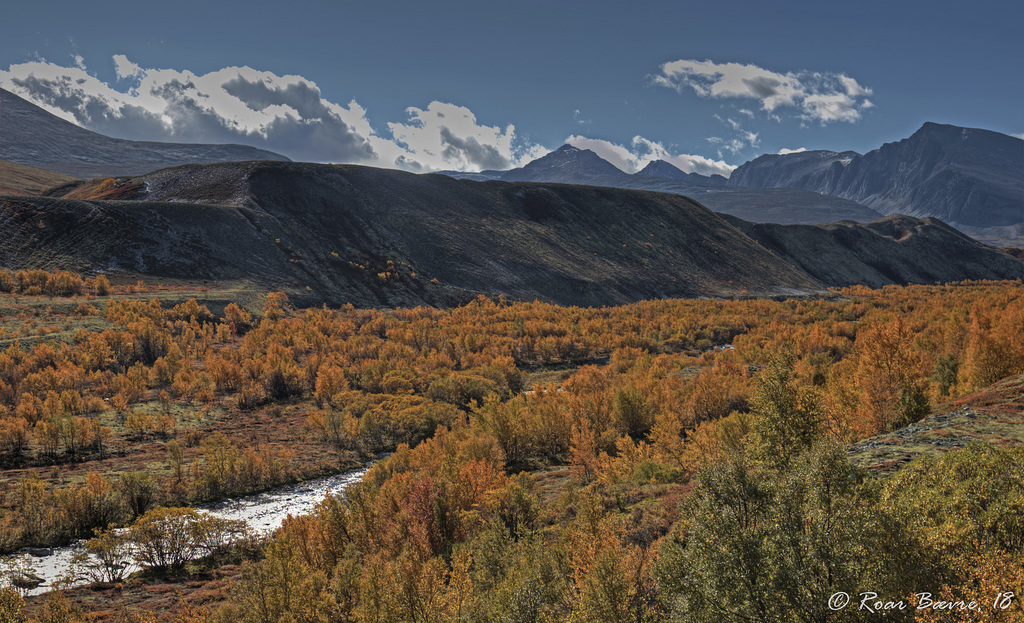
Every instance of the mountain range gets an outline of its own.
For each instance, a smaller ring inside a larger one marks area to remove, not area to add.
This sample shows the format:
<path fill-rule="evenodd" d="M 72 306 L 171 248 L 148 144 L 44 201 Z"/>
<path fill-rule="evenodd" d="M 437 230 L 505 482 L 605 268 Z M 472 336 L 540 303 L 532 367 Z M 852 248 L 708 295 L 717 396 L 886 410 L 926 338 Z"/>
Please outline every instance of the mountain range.
<path fill-rule="evenodd" d="M 980 239 L 1015 245 L 1024 234 L 1024 140 L 994 132 L 927 122 L 909 138 L 885 145 L 864 155 L 855 152 L 811 151 L 764 155 L 737 168 L 728 178 L 685 173 L 664 160 L 652 162 L 636 174 L 627 174 L 593 152 L 566 145 L 522 167 L 508 171 L 488 171 L 473 175 L 470 179 L 519 180 L 581 184 L 640 189 L 689 195 L 713 210 L 761 223 L 814 224 L 844 220 L 867 222 L 892 214 L 937 218 Z"/>
<path fill-rule="evenodd" d="M 481 293 L 591 305 L 676 296 L 730 296 L 746 291 L 764 295 L 819 291 L 824 286 L 777 258 L 712 212 L 682 196 L 592 187 L 525 183 L 475 183 L 438 175 L 418 175 L 370 167 L 264 162 L 186 165 L 142 176 L 64 185 L 44 197 L 0 197 L 0 258 L 5 265 L 112 271 L 191 279 L 245 279 L 311 303 L 352 303 L 363 306 L 446 305 L 464 301 Z"/>
<path fill-rule="evenodd" d="M 729 187 L 726 178 L 719 175 L 707 176 L 682 171 L 670 163 L 660 160 L 652 162 L 637 174 L 627 174 L 591 151 L 564 144 L 558 149 L 519 168 L 508 171 L 486 171 L 475 174 L 443 172 L 454 177 L 479 181 L 490 180 L 579 184 L 670 193 L 693 197 L 714 211 L 758 222 L 815 224 L 845 219 L 866 222 L 882 217 L 879 212 L 848 200 L 799 189 L 745 189 Z"/>
<path fill-rule="evenodd" d="M 911 138 L 866 154 L 814 152 L 762 157 L 739 168 L 730 179 L 687 174 L 665 161 L 653 162 L 636 174 L 628 175 L 592 152 L 567 145 L 518 169 L 457 175 L 417 174 L 359 166 L 293 163 L 276 154 L 242 146 L 143 143 L 110 138 L 79 128 L 3 91 L 0 156 L 0 190 L 0 208 L 0 264 L 9 268 L 36 267 L 196 280 L 233 280 L 262 291 L 284 289 L 297 303 L 370 306 L 453 305 L 483 294 L 584 305 L 602 305 L 665 297 L 791 296 L 824 293 L 829 287 L 1023 278 L 1024 264 L 1016 255 L 982 244 L 911 204 L 922 218 L 882 213 L 853 199 L 817 192 L 843 193 L 892 212 L 900 201 L 925 197 L 952 215 L 972 214 L 968 222 L 1012 228 L 1013 150 L 1019 139 L 929 124 Z M 971 207 L 956 212 L 939 187 L 967 195 Z M 204 163 L 238 157 L 257 160 Z"/>
<path fill-rule="evenodd" d="M 1024 233 L 1024 140 L 993 132 L 926 122 L 914 135 L 861 155 L 855 152 L 808 151 L 762 156 L 737 168 L 729 178 L 684 172 L 664 160 L 653 161 L 635 174 L 625 173 L 593 152 L 566 145 L 515 170 L 471 173 L 443 172 L 461 179 L 579 184 L 672 193 L 695 198 L 711 210 L 759 223 L 817 224 L 847 220 L 870 222 L 889 214 L 935 217 L 979 239 L 1013 246 Z M 251 160 L 288 160 L 279 154 L 241 145 L 204 145 L 129 141 L 107 137 L 78 127 L 6 91 L 0 90 L 0 159 L 79 177 L 138 175 L 177 164 Z"/>
<path fill-rule="evenodd" d="M 74 182 L 51 189 L 45 197 L 0 197 L 0 263 L 9 267 L 67 268 L 89 273 L 100 271 L 194 280 L 241 280 L 265 289 L 284 289 L 297 303 L 370 306 L 452 305 L 481 294 L 582 305 L 603 305 L 666 297 L 790 296 L 823 293 L 828 287 L 864 283 L 873 285 L 1024 277 L 1024 263 L 1002 251 L 980 243 L 937 221 L 894 216 L 866 225 L 850 222 L 824 226 L 776 225 L 764 231 L 756 224 L 714 213 L 690 198 L 666 193 L 576 185 L 499 181 L 479 182 L 358 166 L 263 161 L 179 166 L 140 176 Z M 826 261 L 827 270 L 813 268 Z"/>
<path fill-rule="evenodd" d="M 868 206 L 882 213 L 937 217 L 954 226 L 986 227 L 1015 225 L 1024 221 L 1024 141 L 997 132 L 931 123 L 926 123 L 909 138 L 882 146 L 868 153 L 816 151 L 762 156 L 737 168 L 727 181 L 730 186 L 749 188 L 797 188 L 845 198 Z"/>

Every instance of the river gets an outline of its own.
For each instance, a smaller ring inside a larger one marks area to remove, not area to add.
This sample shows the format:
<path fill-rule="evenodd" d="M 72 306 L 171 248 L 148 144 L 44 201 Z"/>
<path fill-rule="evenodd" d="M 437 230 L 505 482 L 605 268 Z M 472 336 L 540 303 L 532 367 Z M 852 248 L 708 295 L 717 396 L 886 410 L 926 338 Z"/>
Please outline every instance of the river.
<path fill-rule="evenodd" d="M 357 470 L 284 486 L 265 492 L 249 496 L 224 500 L 199 506 L 196 509 L 224 519 L 245 520 L 256 534 L 267 535 L 277 529 L 288 515 L 298 516 L 310 513 L 326 495 L 339 493 L 360 480 L 368 470 L 371 463 Z M 55 548 L 27 548 L 3 561 L 4 571 L 16 569 L 20 572 L 30 572 L 43 579 L 44 583 L 27 594 L 39 594 L 52 590 L 55 583 L 72 571 L 72 557 L 84 546 L 84 540 L 68 546 Z M 81 585 L 87 582 L 80 580 L 71 582 L 69 586 Z"/>

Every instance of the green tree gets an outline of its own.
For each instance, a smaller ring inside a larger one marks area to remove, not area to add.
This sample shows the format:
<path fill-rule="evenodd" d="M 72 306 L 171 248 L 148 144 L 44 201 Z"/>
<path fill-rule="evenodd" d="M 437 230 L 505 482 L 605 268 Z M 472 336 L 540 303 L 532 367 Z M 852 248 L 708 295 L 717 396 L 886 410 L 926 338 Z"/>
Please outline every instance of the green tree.
<path fill-rule="evenodd" d="M 25 619 L 22 610 L 25 604 L 23 599 L 14 587 L 7 586 L 0 588 L 0 623 L 24 623 Z"/>
<path fill-rule="evenodd" d="M 771 593 L 770 561 L 765 546 L 768 537 L 771 496 L 770 484 L 758 477 L 746 456 L 736 455 L 726 463 L 709 467 L 698 475 L 696 488 L 684 504 L 683 515 L 688 517 L 677 524 L 672 538 L 663 545 L 657 570 L 664 604 L 681 620 L 708 621 L 770 621 L 778 614 Z"/>
<path fill-rule="evenodd" d="M 325 622 L 336 619 L 332 617 L 335 606 L 328 589 L 328 582 L 322 573 L 305 565 L 299 549 L 287 533 L 283 532 L 280 537 L 269 543 L 264 560 L 244 565 L 241 580 L 235 587 L 235 599 L 242 607 L 234 616 L 234 620 L 250 623 L 276 623 L 280 621 Z"/>
<path fill-rule="evenodd" d="M 949 396 L 952 388 L 956 387 L 960 367 L 959 362 L 955 355 L 950 353 L 939 356 L 936 361 L 935 370 L 932 379 L 939 385 L 939 396 Z"/>
<path fill-rule="evenodd" d="M 654 423 L 654 412 L 642 390 L 637 387 L 629 387 L 616 390 L 613 400 L 614 416 L 616 424 L 620 432 L 629 436 L 635 440 L 643 438 L 649 433 Z"/>
<path fill-rule="evenodd" d="M 791 356 L 783 356 L 772 361 L 760 376 L 755 393 L 751 400 L 752 411 L 754 416 L 753 433 L 754 455 L 772 467 L 785 467 L 793 458 L 811 447 L 822 434 L 822 417 L 817 398 L 810 388 L 797 388 L 793 379 L 793 361 Z"/>
<path fill-rule="evenodd" d="M 866 591 L 898 596 L 909 594 L 922 568 L 920 551 L 901 524 L 878 508 L 874 486 L 861 481 L 846 459 L 844 448 L 822 440 L 779 472 L 752 465 L 740 455 L 699 475 L 697 488 L 684 504 L 690 518 L 681 522 L 663 548 L 658 570 L 663 602 L 680 621 L 803 621 L 807 622 L 859 620 L 856 609 L 837 612 L 829 609 L 829 597 L 840 590 L 853 596 Z M 897 613 L 909 621 L 914 613 Z"/>
<path fill-rule="evenodd" d="M 932 574 L 935 579 L 955 584 L 961 575 L 958 559 L 968 554 L 974 554 L 979 547 L 992 552 L 1020 552 L 1024 547 L 1024 450 L 1019 448 L 1007 449 L 976 443 L 938 457 L 924 456 L 894 475 L 886 482 L 882 495 L 883 503 L 890 513 L 901 518 L 937 557 Z"/>

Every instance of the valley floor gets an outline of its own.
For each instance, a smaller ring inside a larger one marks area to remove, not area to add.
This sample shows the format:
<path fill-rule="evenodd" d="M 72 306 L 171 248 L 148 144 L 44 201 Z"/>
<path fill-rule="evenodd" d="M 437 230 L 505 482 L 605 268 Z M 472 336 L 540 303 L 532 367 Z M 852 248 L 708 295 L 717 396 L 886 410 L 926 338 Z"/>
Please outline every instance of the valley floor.
<path fill-rule="evenodd" d="M 797 609 L 825 612 L 829 590 L 878 586 L 905 596 L 925 589 L 952 597 L 980 595 L 1023 578 L 1013 506 L 1024 493 L 1020 464 L 1024 297 L 1018 282 L 966 282 L 952 285 L 846 289 L 825 300 L 661 300 L 614 307 L 582 308 L 481 298 L 457 309 L 294 309 L 280 293 L 231 302 L 232 291 L 184 284 L 109 284 L 69 273 L 24 272 L 0 278 L 0 462 L 0 548 L 7 552 L 82 538 L 116 562 L 134 559 L 145 571 L 128 578 L 108 570 L 110 583 L 29 598 L 24 612 L 48 622 L 60 611 L 83 620 L 270 621 L 295 619 L 484 621 L 532 612 L 544 620 L 790 620 Z M 193 556 L 160 562 L 137 554 L 168 534 L 145 532 L 171 509 L 258 491 L 351 466 L 381 452 L 392 452 L 344 495 L 285 525 L 270 540 L 228 537 L 231 527 L 190 525 Z M 866 539 L 888 539 L 898 558 L 874 559 L 856 545 Z M 764 610 L 760 590 L 759 584 L 792 600 Z M 756 569 L 741 565 L 740 550 L 766 561 Z M 827 537 L 830 559 L 806 546 Z M 712 597 L 730 603 L 726 613 L 708 609 Z M 806 572 L 831 563 L 833 576 Z M 797 525 L 805 540 L 788 540 Z"/>

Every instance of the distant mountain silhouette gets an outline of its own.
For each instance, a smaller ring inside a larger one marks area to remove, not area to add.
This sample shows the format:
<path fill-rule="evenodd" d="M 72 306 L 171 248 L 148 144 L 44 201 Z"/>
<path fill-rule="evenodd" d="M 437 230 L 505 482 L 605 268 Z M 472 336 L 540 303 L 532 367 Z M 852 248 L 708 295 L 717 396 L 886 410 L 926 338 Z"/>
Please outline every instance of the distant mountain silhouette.
<path fill-rule="evenodd" d="M 656 160 L 649 163 L 641 170 L 636 174 L 651 177 L 659 177 L 671 179 L 686 179 L 689 175 L 677 167 L 663 160 Z"/>
<path fill-rule="evenodd" d="M 885 145 L 864 155 L 821 151 L 762 156 L 737 168 L 729 179 L 730 186 L 753 188 L 793 187 L 841 197 L 864 204 L 884 214 L 898 213 L 921 217 L 937 217 L 954 226 L 987 227 L 1015 225 L 1024 221 L 1024 141 L 997 132 L 931 123 L 926 123 L 909 138 Z"/>
<path fill-rule="evenodd" d="M 1024 235 L 1024 141 L 996 132 L 927 122 L 909 138 L 883 146 L 864 155 L 851 151 L 839 152 L 823 150 L 764 155 L 737 168 L 728 179 L 685 172 L 662 160 L 651 162 L 636 174 L 627 174 L 600 158 L 596 153 L 566 145 L 522 167 L 508 172 L 489 171 L 476 174 L 450 173 L 457 177 L 482 181 L 494 179 L 568 183 L 651 190 L 694 197 L 713 210 L 755 222 L 789 224 L 817 224 L 849 219 L 867 223 L 889 213 L 923 217 L 936 217 L 973 236 L 1006 244 L 1019 244 Z"/>
<path fill-rule="evenodd" d="M 499 178 L 505 181 L 525 181 L 613 186 L 604 182 L 615 181 L 629 176 L 591 150 L 585 150 L 566 144 L 554 151 L 529 163 L 523 167 L 506 172 Z"/>
<path fill-rule="evenodd" d="M 663 160 L 656 160 L 649 163 L 643 169 L 636 173 L 637 176 L 682 180 L 697 184 L 702 184 L 716 186 L 723 186 L 727 184 L 727 178 L 717 174 L 711 175 L 710 177 L 695 173 L 686 173 L 674 165 Z"/>
<path fill-rule="evenodd" d="M 672 193 L 695 198 L 714 211 L 756 222 L 797 223 L 815 224 L 847 219 L 868 222 L 881 217 L 880 213 L 851 201 L 798 189 L 776 190 L 740 189 L 727 186 L 727 180 L 720 175 L 706 176 L 682 171 L 670 163 L 660 160 L 652 162 L 637 174 L 627 174 L 603 159 L 593 151 L 580 149 L 570 145 L 564 146 L 520 168 L 503 173 L 491 171 L 474 174 L 447 173 L 459 178 L 479 181 L 492 180 L 579 184 Z"/>

